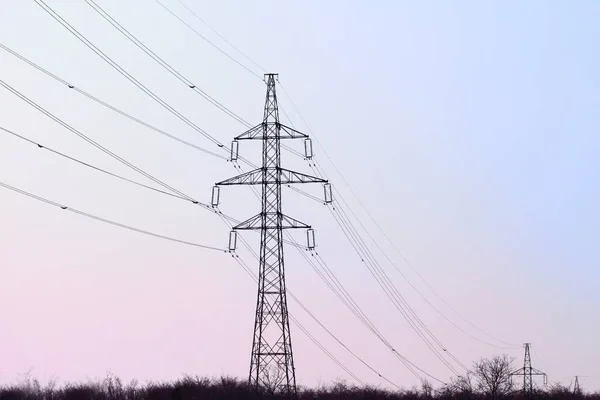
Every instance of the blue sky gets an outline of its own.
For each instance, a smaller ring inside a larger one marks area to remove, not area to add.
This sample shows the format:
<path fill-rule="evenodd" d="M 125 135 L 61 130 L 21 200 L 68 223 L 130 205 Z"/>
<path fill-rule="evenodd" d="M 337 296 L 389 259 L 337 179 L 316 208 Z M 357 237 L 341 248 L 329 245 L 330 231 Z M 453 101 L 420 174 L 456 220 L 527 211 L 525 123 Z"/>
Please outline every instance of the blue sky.
<path fill-rule="evenodd" d="M 261 65 L 276 73 L 321 144 L 372 215 L 419 273 L 451 304 L 477 326 L 509 343 L 533 342 L 534 360 L 555 382 L 576 374 L 589 376 L 583 386 L 600 388 L 598 291 L 599 183 L 599 59 L 596 48 L 600 7 L 596 2 L 484 2 L 316 2 L 209 2 L 188 0 L 189 7 Z M 81 379 L 100 377 L 109 369 L 127 379 L 170 379 L 185 373 L 246 376 L 256 287 L 229 257 L 137 235 L 82 219 L 2 190 L 3 217 L 0 225 L 3 310 L 0 349 L 11 362 L 0 367 L 0 379 L 7 383 L 29 369 L 39 378 Z M 82 169 L 2 134 L 0 138 L 0 181 L 99 215 L 169 235 L 218 246 L 226 245 L 227 228 L 209 213 Z M 4 80 L 119 154 L 175 186 L 208 201 L 212 184 L 237 173 L 229 164 L 195 152 L 102 109 L 2 52 Z M 33 3 L 11 2 L 0 26 L 1 42 L 87 91 L 178 136 L 208 148 L 212 145 L 150 100 L 75 39 Z M 111 15 L 197 85 L 249 121 L 261 120 L 265 85 L 189 31 L 154 2 L 99 1 Z M 349 246 L 326 208 L 287 191 L 283 211 L 316 227 L 320 253 L 363 308 L 402 353 L 438 377 L 452 375 L 427 350 L 394 309 Z M 221 141 L 227 143 L 244 128 L 215 109 L 151 61 L 82 2 L 49 2 L 59 13 L 139 79 Z M 287 250 L 288 286 L 354 349 L 393 380 L 409 387 L 416 381 L 343 306 L 296 253 Z M 75 156 L 135 179 L 139 178 L 2 90 L 3 126 Z M 467 337 L 439 317 L 377 252 L 389 276 L 427 325 L 463 363 L 499 352 Z M 421 293 L 469 332 L 481 336 L 444 305 L 392 249 L 344 184 L 318 145 L 317 160 L 367 228 Z M 293 331 L 299 382 L 312 385 L 346 376 L 298 331 Z M 366 382 L 383 384 L 322 331 L 293 303 L 289 309 Z M 242 219 L 257 212 L 258 204 L 247 189 L 229 188 L 222 191 L 223 211 Z M 175 1 L 164 3 L 222 49 L 245 61 Z M 281 104 L 298 127 L 305 128 L 286 97 L 280 94 Z M 287 156 L 287 165 L 310 173 L 307 165 Z M 257 146 L 242 144 L 243 156 L 259 155 Z M 522 349 L 508 350 L 521 363 Z"/>

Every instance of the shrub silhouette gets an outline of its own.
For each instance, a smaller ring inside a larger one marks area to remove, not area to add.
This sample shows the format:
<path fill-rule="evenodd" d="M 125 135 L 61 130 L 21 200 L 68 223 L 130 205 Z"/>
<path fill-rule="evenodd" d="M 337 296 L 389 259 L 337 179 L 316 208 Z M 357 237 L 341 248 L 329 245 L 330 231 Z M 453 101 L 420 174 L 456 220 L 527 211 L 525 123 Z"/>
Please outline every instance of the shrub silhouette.
<path fill-rule="evenodd" d="M 118 378 L 110 375 L 101 382 L 86 384 L 68 384 L 62 387 L 51 384 L 43 388 L 37 380 L 28 378 L 21 384 L 0 388 L 0 400 L 218 400 L 269 400 L 286 399 L 282 396 L 266 393 L 257 393 L 244 380 L 228 377 L 210 379 L 194 376 L 185 376 L 177 381 L 152 383 L 140 387 L 135 381 L 126 385 Z M 356 400 L 492 400 L 493 396 L 488 390 L 478 390 L 471 380 L 477 377 L 468 376 L 458 378 L 443 387 L 433 390 L 428 382 L 423 382 L 420 389 L 390 391 L 371 386 L 360 387 L 349 385 L 344 382 L 336 382 L 331 385 L 317 388 L 299 388 L 298 400 L 336 400 L 341 399 Z M 567 387 L 560 385 L 553 385 L 545 390 L 537 390 L 533 397 L 542 400 L 600 400 L 600 393 L 587 393 L 575 394 Z M 530 400 L 517 390 L 501 395 L 502 400 Z"/>

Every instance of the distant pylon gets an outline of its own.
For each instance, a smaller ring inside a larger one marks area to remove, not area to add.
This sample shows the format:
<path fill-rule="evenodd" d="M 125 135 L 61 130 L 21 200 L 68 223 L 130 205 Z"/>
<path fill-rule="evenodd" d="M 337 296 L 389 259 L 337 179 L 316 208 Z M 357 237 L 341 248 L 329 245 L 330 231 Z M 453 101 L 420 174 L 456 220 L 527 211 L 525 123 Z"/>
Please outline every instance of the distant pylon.
<path fill-rule="evenodd" d="M 276 91 L 276 74 L 265 74 L 267 89 L 263 121 L 259 124 L 235 138 L 231 148 L 231 161 L 238 160 L 238 140 L 262 140 L 262 167 L 217 183 L 217 187 L 228 185 L 260 185 L 262 189 L 261 199 L 262 209 L 259 214 L 233 227 L 234 233 L 240 230 L 260 230 L 261 236 L 258 281 L 258 291 L 249 380 L 250 385 L 283 394 L 295 396 L 297 392 L 287 305 L 283 245 L 283 230 L 295 228 L 311 229 L 311 227 L 282 213 L 282 202 L 281 189 L 282 185 L 301 183 L 320 183 L 327 184 L 326 180 L 282 168 L 281 163 L 281 139 L 304 139 L 306 149 L 311 149 L 306 154 L 307 159 L 312 157 L 312 146 L 306 146 L 310 139 L 306 135 L 280 123 Z"/>
<path fill-rule="evenodd" d="M 547 375 L 543 372 L 532 367 L 531 360 L 530 349 L 531 343 L 525 343 L 524 345 L 525 349 L 524 364 L 523 368 L 521 368 L 511 373 L 511 376 L 523 376 L 523 386 L 522 390 L 524 394 L 528 396 L 532 396 L 533 392 L 533 376 L 544 376 L 544 384 L 548 383 L 547 382 Z"/>
<path fill-rule="evenodd" d="M 579 380 L 579 376 L 575 376 L 574 388 L 573 393 L 576 394 L 581 394 L 581 390 Z"/>

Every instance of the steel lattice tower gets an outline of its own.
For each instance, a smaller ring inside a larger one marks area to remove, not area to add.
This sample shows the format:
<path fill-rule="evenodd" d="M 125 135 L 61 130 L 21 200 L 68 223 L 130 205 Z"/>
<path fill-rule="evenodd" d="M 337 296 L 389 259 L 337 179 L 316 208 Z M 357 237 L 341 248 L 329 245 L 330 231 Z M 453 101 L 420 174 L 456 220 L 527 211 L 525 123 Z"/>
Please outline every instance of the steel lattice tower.
<path fill-rule="evenodd" d="M 296 183 L 328 183 L 324 179 L 281 168 L 281 139 L 308 139 L 308 136 L 280 123 L 276 91 L 276 74 L 266 74 L 267 92 L 262 123 L 236 137 L 232 146 L 232 160 L 237 159 L 237 142 L 243 140 L 262 140 L 262 167 L 217 183 L 217 187 L 228 185 L 260 185 L 262 189 L 261 197 L 262 209 L 259 214 L 233 227 L 234 232 L 240 230 L 259 230 L 261 235 L 259 265 L 257 302 L 249 378 L 249 383 L 256 388 L 266 388 L 280 393 L 296 395 L 295 373 L 287 305 L 284 260 L 283 229 L 301 228 L 310 229 L 309 226 L 282 213 L 282 203 L 281 186 Z"/>
<path fill-rule="evenodd" d="M 544 385 L 547 380 L 547 375 L 543 372 L 536 369 L 532 367 L 530 351 L 531 343 L 525 343 L 524 345 L 525 349 L 524 364 L 523 368 L 517 370 L 511 373 L 511 376 L 523 376 L 523 393 L 528 396 L 532 396 L 533 392 L 533 376 L 544 376 Z"/>
<path fill-rule="evenodd" d="M 579 395 L 582 393 L 579 381 L 579 376 L 575 376 L 574 388 L 573 393 Z"/>

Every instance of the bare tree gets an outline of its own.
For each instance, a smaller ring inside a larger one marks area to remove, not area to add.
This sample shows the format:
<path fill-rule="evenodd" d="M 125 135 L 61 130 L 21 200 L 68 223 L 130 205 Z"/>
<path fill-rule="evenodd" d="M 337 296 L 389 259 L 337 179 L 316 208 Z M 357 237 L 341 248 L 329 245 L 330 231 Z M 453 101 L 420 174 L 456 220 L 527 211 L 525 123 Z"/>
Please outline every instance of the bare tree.
<path fill-rule="evenodd" d="M 505 354 L 500 356 L 495 356 L 490 359 L 483 358 L 473 364 L 473 374 L 476 379 L 476 387 L 481 392 L 490 395 L 493 400 L 497 399 L 501 396 L 508 394 L 512 391 L 512 384 L 510 374 L 513 369 L 512 364 L 514 359 Z"/>
<path fill-rule="evenodd" d="M 550 396 L 559 398 L 562 397 L 567 397 L 565 398 L 571 397 L 571 392 L 570 388 L 560 383 L 554 383 L 556 384 L 552 384 L 547 390 L 547 392 Z"/>
<path fill-rule="evenodd" d="M 464 375 L 457 376 L 456 378 L 452 379 L 450 384 L 452 389 L 455 393 L 466 394 L 470 394 L 474 392 L 473 383 L 473 373 L 470 371 L 466 371 L 468 372 Z"/>
<path fill-rule="evenodd" d="M 426 379 L 422 379 L 421 382 L 421 393 L 423 397 L 427 398 L 431 398 L 433 394 L 434 391 L 432 383 Z"/>
<path fill-rule="evenodd" d="M 268 394 L 272 395 L 282 393 L 286 383 L 286 377 L 284 371 L 284 367 L 281 362 L 274 365 L 268 365 L 264 367 L 267 370 L 263 372 L 261 382 L 262 387 L 260 388 Z"/>
<path fill-rule="evenodd" d="M 474 393 L 472 380 L 473 376 L 471 372 L 467 371 L 466 375 L 460 375 L 450 379 L 449 383 L 443 385 L 435 391 L 435 397 L 440 400 L 447 399 L 469 399 L 473 398 L 473 393 Z"/>

